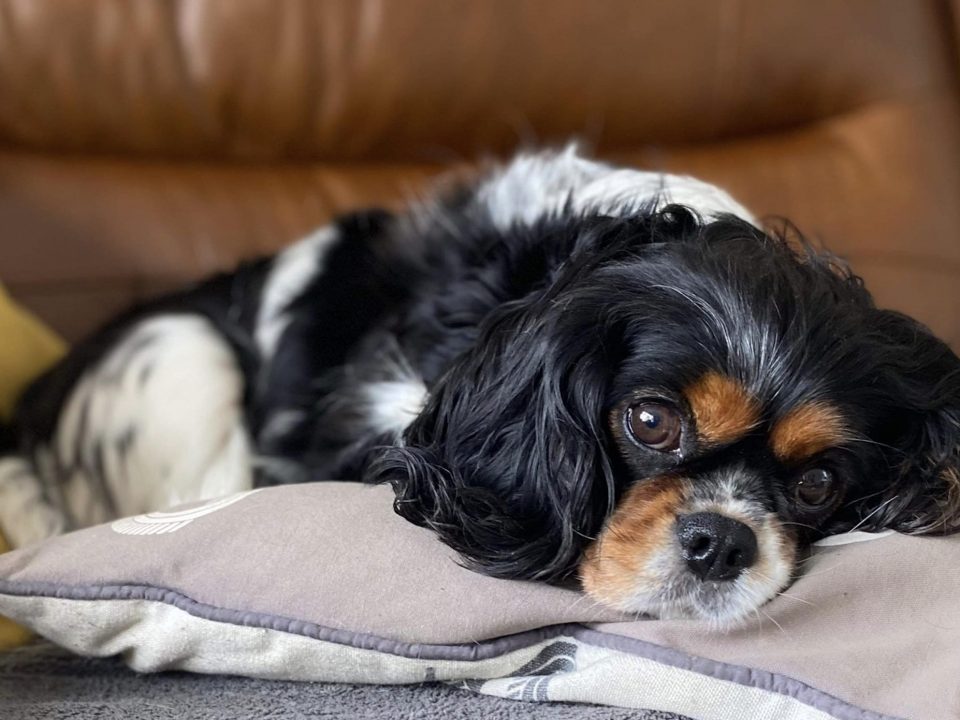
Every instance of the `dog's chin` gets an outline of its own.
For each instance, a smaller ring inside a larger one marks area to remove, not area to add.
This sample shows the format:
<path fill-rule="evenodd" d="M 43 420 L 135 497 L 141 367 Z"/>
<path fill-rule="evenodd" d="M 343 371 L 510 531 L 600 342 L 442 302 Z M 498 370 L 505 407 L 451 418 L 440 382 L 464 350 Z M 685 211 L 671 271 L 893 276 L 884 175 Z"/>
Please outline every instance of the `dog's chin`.
<path fill-rule="evenodd" d="M 681 585 L 685 587 L 671 599 L 660 603 L 661 607 L 656 615 L 662 619 L 677 618 L 702 620 L 718 628 L 734 627 L 758 616 L 760 607 L 772 599 L 790 583 L 788 579 L 779 582 L 757 577 L 748 570 L 736 582 L 704 582 L 688 578 Z"/>
<path fill-rule="evenodd" d="M 638 586 L 634 591 L 622 597 L 612 598 L 588 590 L 588 594 L 601 603 L 627 613 L 667 620 L 676 619 L 705 621 L 712 629 L 733 629 L 761 616 L 761 607 L 789 585 L 791 572 L 783 567 L 773 578 L 748 568 L 737 580 L 720 582 L 702 581 L 685 572 L 679 571 L 672 578 L 662 581 L 655 591 L 645 591 Z"/>

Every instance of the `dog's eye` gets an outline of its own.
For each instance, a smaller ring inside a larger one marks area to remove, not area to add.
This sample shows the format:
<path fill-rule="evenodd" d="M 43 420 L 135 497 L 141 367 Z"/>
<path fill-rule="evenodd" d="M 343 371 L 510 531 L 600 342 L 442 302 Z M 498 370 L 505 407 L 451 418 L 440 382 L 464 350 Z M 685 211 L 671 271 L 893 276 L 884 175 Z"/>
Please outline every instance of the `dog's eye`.
<path fill-rule="evenodd" d="M 801 475 L 797 481 L 794 491 L 795 499 L 802 505 L 811 508 L 816 508 L 824 505 L 833 498 L 836 487 L 836 481 L 834 475 L 830 471 L 820 468 L 808 470 Z"/>
<path fill-rule="evenodd" d="M 630 432 L 637 441 L 646 446 L 658 451 L 665 452 L 676 450 L 679 446 L 682 433 L 682 423 L 679 414 L 675 409 L 663 404 L 651 402 L 644 402 L 633 405 L 627 409 L 626 424 Z"/>

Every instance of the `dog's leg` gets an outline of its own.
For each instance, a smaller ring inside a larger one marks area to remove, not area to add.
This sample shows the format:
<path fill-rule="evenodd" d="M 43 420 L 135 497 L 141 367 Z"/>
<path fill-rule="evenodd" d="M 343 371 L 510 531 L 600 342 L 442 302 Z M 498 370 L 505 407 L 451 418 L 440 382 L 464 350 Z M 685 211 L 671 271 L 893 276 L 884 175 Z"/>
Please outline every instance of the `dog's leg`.
<path fill-rule="evenodd" d="M 132 324 L 113 347 L 83 372 L 61 405 L 50 440 L 34 448 L 33 459 L 47 502 L 65 512 L 67 529 L 86 526 L 117 517 L 161 509 L 169 506 L 251 488 L 250 447 L 243 419 L 244 380 L 231 348 L 206 318 L 185 314 L 160 314 Z"/>

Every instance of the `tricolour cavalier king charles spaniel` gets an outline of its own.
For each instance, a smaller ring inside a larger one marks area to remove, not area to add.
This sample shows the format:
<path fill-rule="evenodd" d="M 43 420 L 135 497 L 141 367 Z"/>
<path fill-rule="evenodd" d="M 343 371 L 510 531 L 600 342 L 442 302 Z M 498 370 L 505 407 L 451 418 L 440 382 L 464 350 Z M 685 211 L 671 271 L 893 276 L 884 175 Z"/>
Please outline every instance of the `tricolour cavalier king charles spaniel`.
<path fill-rule="evenodd" d="M 472 569 L 498 577 L 560 582 L 578 579 L 593 598 L 626 611 L 733 624 L 790 584 L 803 549 L 817 538 L 854 529 L 947 534 L 960 526 L 960 358 L 910 317 L 876 308 L 860 279 L 834 257 L 760 228 L 749 212 L 720 189 L 690 178 L 618 168 L 585 159 L 572 149 L 519 156 L 505 166 L 397 214 L 373 210 L 344 217 L 277 254 L 137 308 L 106 325 L 24 393 L 10 436 L 17 449 L 0 464 L 0 524 L 16 544 L 125 515 L 270 484 L 340 478 L 392 484 L 399 515 L 438 534 Z"/>

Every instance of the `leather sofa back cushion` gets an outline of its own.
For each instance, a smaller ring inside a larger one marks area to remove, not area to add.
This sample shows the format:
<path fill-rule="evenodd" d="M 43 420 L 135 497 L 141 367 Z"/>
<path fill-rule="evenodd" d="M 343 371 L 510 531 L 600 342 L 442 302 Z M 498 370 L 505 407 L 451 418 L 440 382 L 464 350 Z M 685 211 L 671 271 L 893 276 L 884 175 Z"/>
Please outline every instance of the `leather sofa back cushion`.
<path fill-rule="evenodd" d="M 521 0 L 405 0 L 401 4 L 368 0 L 298 0 L 278 4 L 269 0 L 190 0 L 130 3 L 110 0 L 3 0 L 0 34 L 0 97 L 22 99 L 0 105 L 0 140 L 19 146 L 61 151 L 127 153 L 212 159 L 289 160 L 451 160 L 493 149 L 505 152 L 519 141 L 557 141 L 575 132 L 600 141 L 601 149 L 720 141 L 793 129 L 875 105 L 955 89 L 956 70 L 944 3 L 891 0 L 799 1 L 608 0 L 604 2 Z"/>
<path fill-rule="evenodd" d="M 949 340 L 960 344 L 960 122 L 956 28 L 945 0 L 873 0 L 707 1 L 610 0 L 602 3 L 526 0 L 293 1 L 211 0 L 130 3 L 113 0 L 0 0 L 0 275 L 17 297 L 72 339 L 134 300 L 277 247 L 342 211 L 362 205 L 396 204 L 445 167 L 531 143 L 550 144 L 581 135 L 603 156 L 651 168 L 691 173 L 725 187 L 760 215 L 782 215 L 854 262 L 882 303 L 918 316 Z"/>

